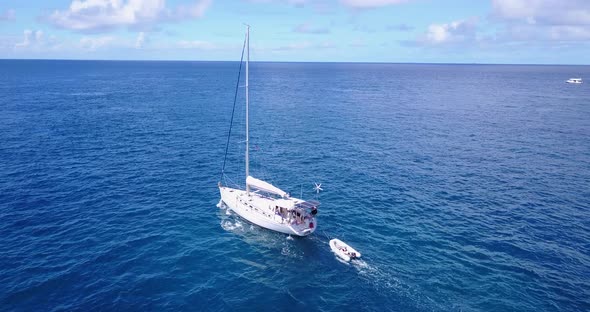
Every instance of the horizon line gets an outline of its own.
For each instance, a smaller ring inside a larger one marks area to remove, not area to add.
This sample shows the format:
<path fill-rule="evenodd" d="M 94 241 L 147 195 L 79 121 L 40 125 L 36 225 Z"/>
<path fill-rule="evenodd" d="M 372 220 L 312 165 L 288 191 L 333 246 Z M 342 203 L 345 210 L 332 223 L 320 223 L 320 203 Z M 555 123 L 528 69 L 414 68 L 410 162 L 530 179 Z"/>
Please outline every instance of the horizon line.
<path fill-rule="evenodd" d="M 281 60 L 273 61 L 264 60 L 256 61 L 249 60 L 252 63 L 319 63 L 346 64 L 393 64 L 424 65 L 492 65 L 535 66 L 590 66 L 590 64 L 540 63 L 476 63 L 472 62 L 468 63 L 446 62 L 391 62 L 369 61 L 279 61 Z M 171 59 L 102 59 L 89 59 L 45 58 L 18 58 L 14 59 L 8 58 L 0 58 L 0 61 L 71 61 L 90 62 L 94 61 L 115 62 L 238 62 L 240 61 L 228 60 L 185 60 L 181 59 L 177 60 Z"/>

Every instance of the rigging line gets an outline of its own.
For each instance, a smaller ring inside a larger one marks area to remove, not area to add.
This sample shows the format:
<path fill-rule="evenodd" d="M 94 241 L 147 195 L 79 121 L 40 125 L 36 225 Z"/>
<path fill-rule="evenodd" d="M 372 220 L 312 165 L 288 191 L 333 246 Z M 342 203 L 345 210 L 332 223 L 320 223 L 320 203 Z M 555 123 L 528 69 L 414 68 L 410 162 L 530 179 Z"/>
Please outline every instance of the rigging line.
<path fill-rule="evenodd" d="M 241 71 L 246 43 L 246 39 L 245 37 L 244 41 L 241 57 L 238 75 L 238 79 L 237 79 L 235 92 L 233 105 L 230 123 L 230 127 L 228 133 L 224 158 L 221 174 L 220 181 L 223 179 L 224 172 L 227 156 L 229 145 L 231 133 L 234 117 L 235 109 L 236 105 L 240 79 L 241 75 Z"/>

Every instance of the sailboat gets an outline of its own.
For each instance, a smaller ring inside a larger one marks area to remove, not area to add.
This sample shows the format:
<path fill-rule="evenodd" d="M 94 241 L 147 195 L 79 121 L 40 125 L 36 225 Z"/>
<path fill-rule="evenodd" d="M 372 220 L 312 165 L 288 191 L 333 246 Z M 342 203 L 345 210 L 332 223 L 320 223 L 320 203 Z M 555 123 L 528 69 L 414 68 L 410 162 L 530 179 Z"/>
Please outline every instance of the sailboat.
<path fill-rule="evenodd" d="M 245 165 L 245 189 L 228 187 L 220 182 L 218 185 L 221 197 L 221 202 L 241 217 L 254 224 L 267 229 L 287 234 L 299 236 L 306 236 L 312 234 L 317 228 L 316 216 L 318 211 L 319 202 L 314 200 L 304 200 L 292 197 L 286 192 L 268 182 L 252 177 L 249 170 L 249 57 L 250 26 L 247 26 L 245 42 L 246 55 L 245 82 L 246 116 Z"/>

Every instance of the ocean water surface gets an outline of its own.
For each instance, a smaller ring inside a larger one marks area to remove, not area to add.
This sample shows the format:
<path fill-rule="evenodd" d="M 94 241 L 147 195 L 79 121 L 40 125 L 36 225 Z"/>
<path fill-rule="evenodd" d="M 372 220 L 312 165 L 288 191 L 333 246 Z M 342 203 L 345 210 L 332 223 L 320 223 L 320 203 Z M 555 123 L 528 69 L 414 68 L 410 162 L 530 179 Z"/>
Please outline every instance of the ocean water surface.
<path fill-rule="evenodd" d="M 322 183 L 319 229 L 309 238 L 292 238 L 254 226 L 218 206 L 218 189 L 239 64 L 235 62 L 160 62 L 24 61 L 0 60 L 0 311 L 116 310 L 311 311 L 590 311 L 590 84 L 570 85 L 563 82 L 573 76 L 590 77 L 590 66 L 426 65 L 409 64 L 251 63 L 251 109 L 252 175 L 269 180 L 296 196 L 314 199 L 313 182 Z M 226 183 L 243 183 L 244 100 L 241 88 L 229 147 Z M 362 252 L 362 260 L 343 264 L 329 251 L 328 240 L 336 236 Z"/>

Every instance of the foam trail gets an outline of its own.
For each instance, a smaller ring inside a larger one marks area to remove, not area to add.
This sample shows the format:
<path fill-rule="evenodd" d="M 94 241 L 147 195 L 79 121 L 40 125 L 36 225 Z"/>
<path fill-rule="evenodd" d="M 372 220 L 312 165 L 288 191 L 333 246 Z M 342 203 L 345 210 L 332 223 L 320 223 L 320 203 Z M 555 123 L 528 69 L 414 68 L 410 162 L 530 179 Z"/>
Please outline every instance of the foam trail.
<path fill-rule="evenodd" d="M 342 259 L 336 255 L 335 256 L 336 260 L 346 265 L 350 266 L 350 263 L 346 261 L 343 259 Z"/>

